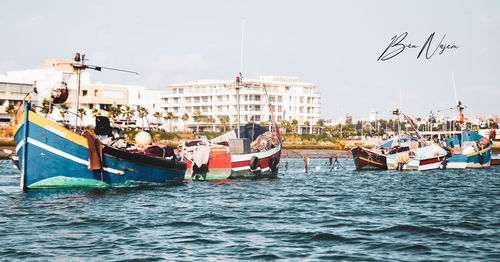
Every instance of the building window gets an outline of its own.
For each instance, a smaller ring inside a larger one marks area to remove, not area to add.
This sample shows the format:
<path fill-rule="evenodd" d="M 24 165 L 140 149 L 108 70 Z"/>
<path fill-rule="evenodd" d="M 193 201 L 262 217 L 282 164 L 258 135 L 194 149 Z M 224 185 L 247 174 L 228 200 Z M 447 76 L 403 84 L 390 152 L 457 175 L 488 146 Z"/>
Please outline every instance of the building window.
<path fill-rule="evenodd" d="M 98 95 L 98 90 L 94 90 L 94 96 L 97 97 Z M 140 98 L 140 97 L 139 96 L 139 98 Z"/>
<path fill-rule="evenodd" d="M 88 92 L 88 90 L 82 90 L 82 96 L 87 96 Z"/>
<path fill-rule="evenodd" d="M 89 104 L 89 109 L 93 109 L 94 105 L 93 104 Z"/>
<path fill-rule="evenodd" d="M 278 96 L 278 102 L 282 102 L 282 96 Z"/>

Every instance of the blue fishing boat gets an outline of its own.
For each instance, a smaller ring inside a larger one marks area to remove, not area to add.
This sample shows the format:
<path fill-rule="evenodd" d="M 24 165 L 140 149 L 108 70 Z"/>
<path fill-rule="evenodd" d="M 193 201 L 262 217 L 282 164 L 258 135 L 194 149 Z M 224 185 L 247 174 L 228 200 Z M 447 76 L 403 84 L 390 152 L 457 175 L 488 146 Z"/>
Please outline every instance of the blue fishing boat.
<path fill-rule="evenodd" d="M 23 112 L 19 113 L 14 122 L 13 127 L 21 172 L 21 179 L 20 186 L 22 190 L 33 189 L 88 187 L 92 188 L 134 186 L 146 184 L 161 184 L 182 183 L 187 164 L 180 161 L 138 153 L 103 145 L 89 133 L 84 134 L 65 128 L 56 122 L 42 116 L 31 110 L 30 102 L 26 102 Z"/>
<path fill-rule="evenodd" d="M 451 156 L 448 160 L 446 167 L 449 168 L 485 168 L 490 167 L 492 147 L 492 144 L 489 139 L 473 131 L 465 131 L 445 141 L 447 149 L 451 152 Z"/>

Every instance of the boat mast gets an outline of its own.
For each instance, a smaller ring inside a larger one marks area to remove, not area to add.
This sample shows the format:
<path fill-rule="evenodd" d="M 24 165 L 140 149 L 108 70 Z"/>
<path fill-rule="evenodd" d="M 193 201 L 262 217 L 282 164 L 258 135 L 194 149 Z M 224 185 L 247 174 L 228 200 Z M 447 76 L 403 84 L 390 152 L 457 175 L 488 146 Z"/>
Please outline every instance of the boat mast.
<path fill-rule="evenodd" d="M 77 86 L 76 103 L 76 107 L 75 122 L 74 131 L 76 132 L 78 125 L 78 117 L 79 101 L 81 82 L 81 75 L 82 71 L 85 67 L 85 52 L 81 52 L 81 55 L 80 53 L 76 53 L 75 58 L 75 64 L 74 62 L 73 67 L 77 72 Z"/>
<path fill-rule="evenodd" d="M 76 70 L 77 74 L 77 83 L 76 106 L 76 117 L 74 129 L 75 133 L 77 131 L 78 121 L 79 98 L 80 94 L 81 78 L 82 71 L 86 69 L 92 69 L 97 71 L 101 71 L 103 69 L 135 74 L 138 79 L 139 74 L 138 72 L 120 69 L 108 67 L 97 66 L 91 65 L 87 65 L 85 62 L 85 52 L 83 51 L 80 53 L 76 53 L 75 56 L 73 66 L 74 70 Z"/>
<path fill-rule="evenodd" d="M 244 36 L 244 19 L 242 19 L 241 24 L 242 28 L 241 39 L 240 60 L 240 69 L 239 76 L 237 76 L 236 81 L 236 87 L 235 85 L 237 100 L 237 127 L 238 125 L 237 132 L 237 138 L 240 139 L 240 83 L 243 87 L 243 79 L 242 75 L 243 69 L 243 56 Z"/>

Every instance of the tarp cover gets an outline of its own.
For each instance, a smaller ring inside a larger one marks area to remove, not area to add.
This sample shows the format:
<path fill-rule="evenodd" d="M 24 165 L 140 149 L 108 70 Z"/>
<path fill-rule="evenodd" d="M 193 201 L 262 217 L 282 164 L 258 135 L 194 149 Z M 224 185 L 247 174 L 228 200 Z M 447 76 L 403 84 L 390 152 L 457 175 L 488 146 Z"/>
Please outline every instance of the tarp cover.
<path fill-rule="evenodd" d="M 253 142 L 259 135 L 263 134 L 268 131 L 268 129 L 257 124 L 248 123 L 244 126 L 241 126 L 240 129 L 240 138 L 248 138 Z M 237 132 L 237 130 L 234 131 Z"/>
<path fill-rule="evenodd" d="M 464 141 L 476 141 L 481 139 L 485 137 L 473 131 L 464 131 L 466 132 L 462 132 L 462 133 L 452 137 L 450 139 L 446 140 L 446 146 L 448 147 L 452 147 L 451 144 L 452 142 L 454 147 L 456 145 L 462 146 L 461 142 Z M 463 136 L 463 140 L 462 138 Z"/>

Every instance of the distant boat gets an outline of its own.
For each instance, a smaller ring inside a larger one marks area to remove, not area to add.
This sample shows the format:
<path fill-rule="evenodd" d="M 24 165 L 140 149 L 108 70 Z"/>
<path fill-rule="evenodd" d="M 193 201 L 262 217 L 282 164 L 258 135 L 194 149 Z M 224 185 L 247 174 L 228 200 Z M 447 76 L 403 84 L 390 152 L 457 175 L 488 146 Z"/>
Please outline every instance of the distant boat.
<path fill-rule="evenodd" d="M 387 156 L 387 165 L 388 169 L 401 170 L 417 170 L 421 171 L 426 170 L 437 169 L 441 167 L 442 162 L 446 159 L 447 153 L 442 147 L 435 145 L 432 145 L 414 149 L 407 151 L 394 154 Z"/>
<path fill-rule="evenodd" d="M 450 157 L 446 166 L 448 168 L 486 168 L 490 167 L 491 162 L 492 144 L 489 139 L 473 131 L 465 131 L 455 136 L 454 136 L 446 141 L 446 145 L 453 155 Z"/>
<path fill-rule="evenodd" d="M 146 184 L 156 185 L 160 184 L 181 183 L 186 169 L 186 163 L 129 151 L 104 145 L 97 143 L 95 149 L 102 149 L 102 154 L 95 162 L 90 155 L 94 152 L 90 143 L 92 136 L 87 135 L 87 138 L 81 134 L 68 129 L 32 111 L 30 103 L 25 102 L 24 112 L 18 114 L 14 123 L 13 130 L 15 137 L 17 153 L 21 170 L 21 177 L 20 186 L 22 190 L 35 189 L 88 187 L 92 188 L 136 186 Z M 92 164 L 96 164 L 100 167 L 91 169 Z M 100 153 L 96 151 L 96 156 Z"/>

